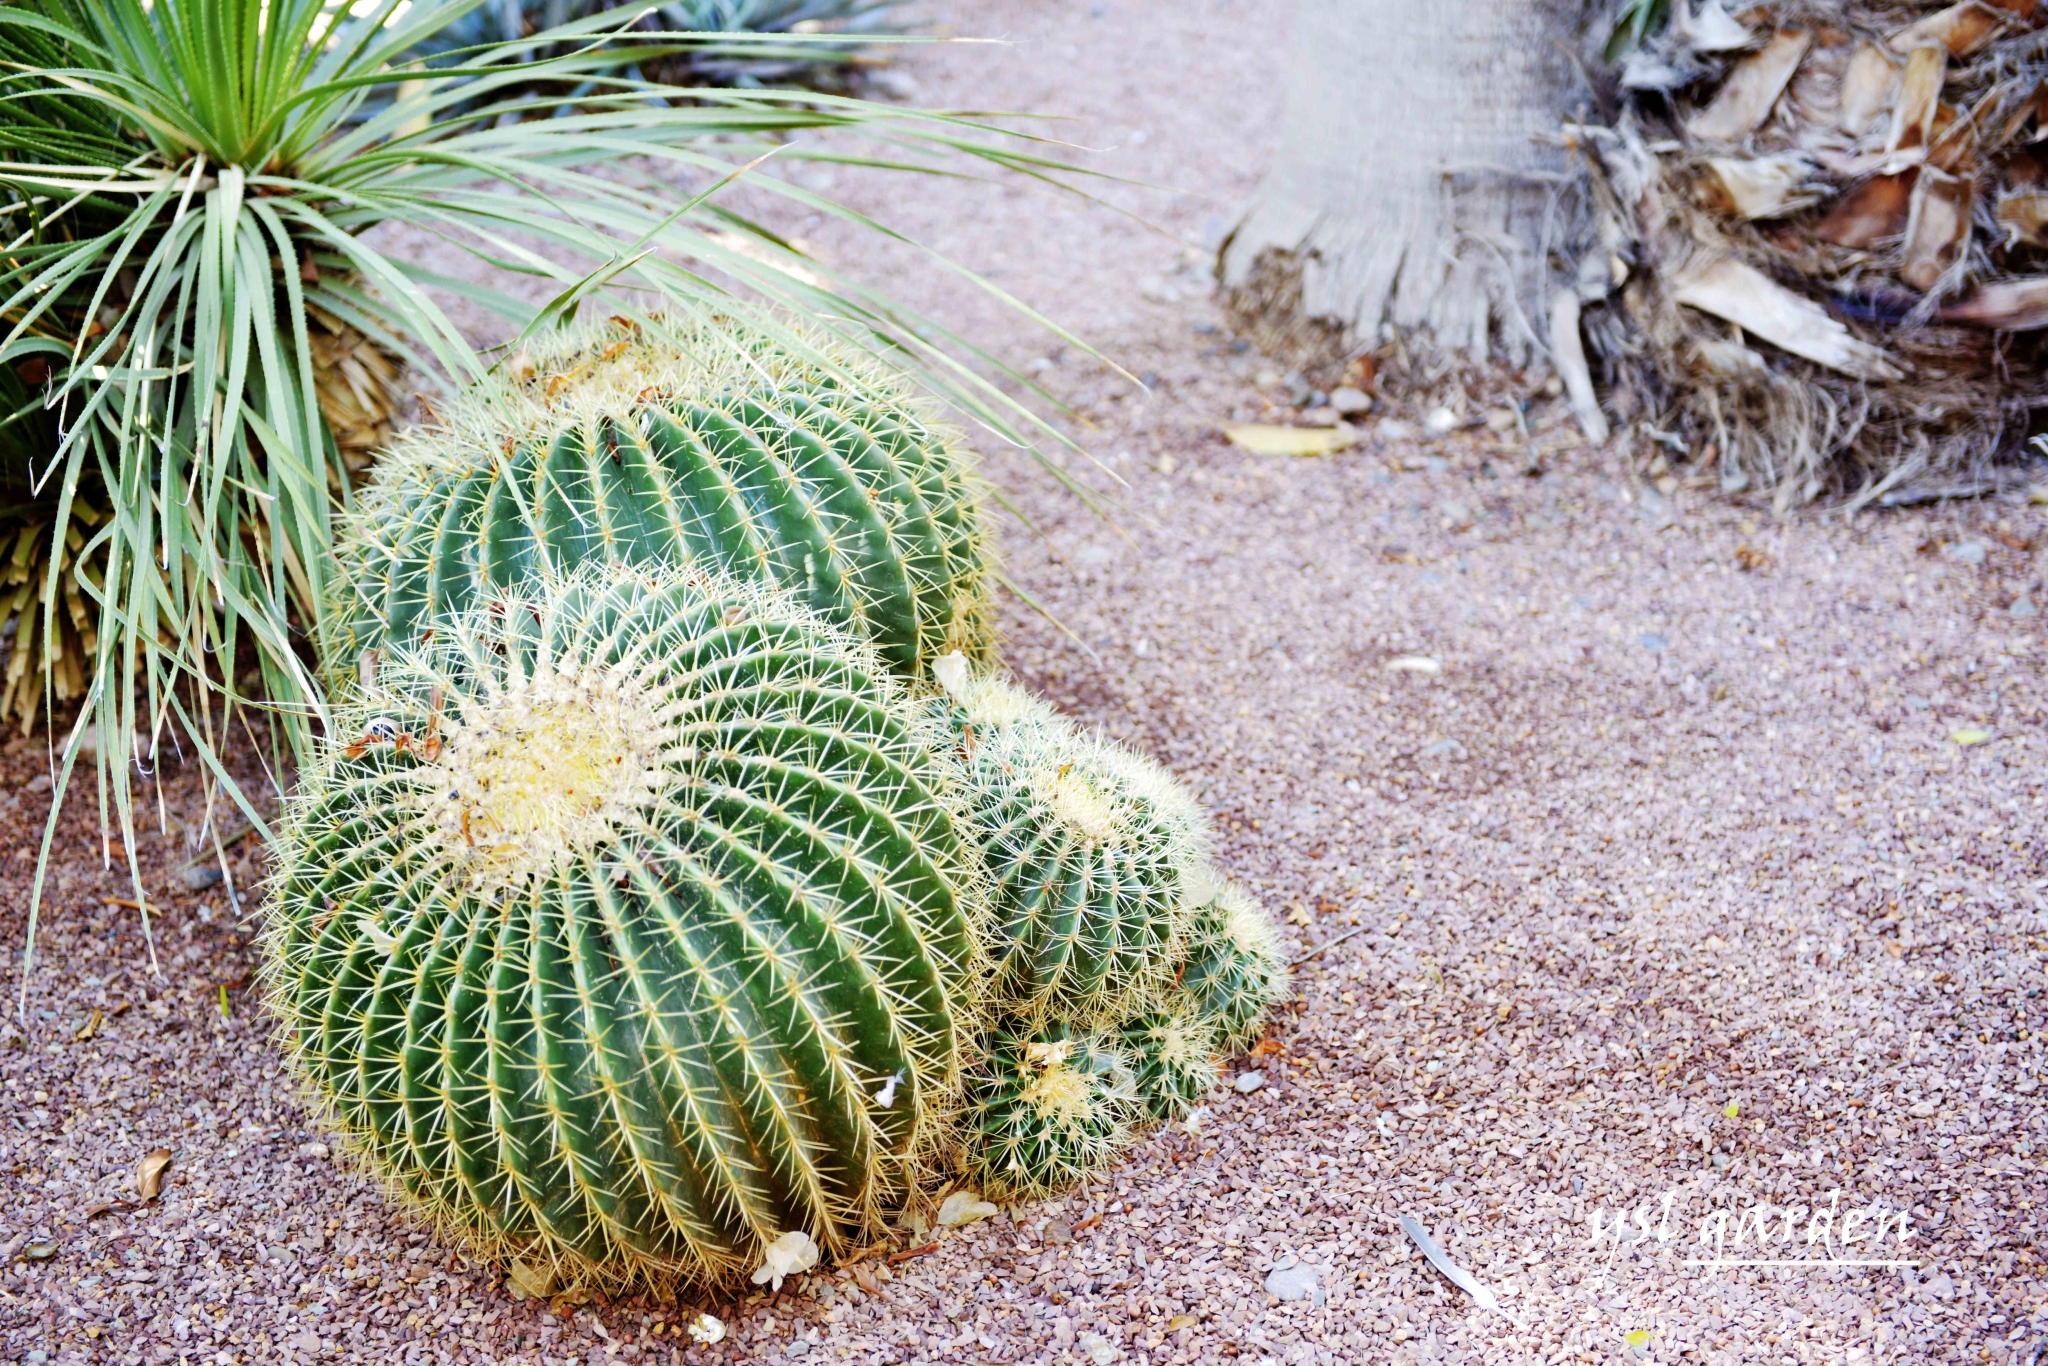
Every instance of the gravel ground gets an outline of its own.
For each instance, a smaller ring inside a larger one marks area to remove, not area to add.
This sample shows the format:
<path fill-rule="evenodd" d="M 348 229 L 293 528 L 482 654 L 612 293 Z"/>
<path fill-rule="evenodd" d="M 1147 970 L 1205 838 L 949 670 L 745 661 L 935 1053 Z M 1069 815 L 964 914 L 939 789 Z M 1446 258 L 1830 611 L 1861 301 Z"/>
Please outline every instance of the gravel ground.
<path fill-rule="evenodd" d="M 223 888 L 186 885 L 195 775 L 167 769 L 168 834 L 142 839 L 163 976 L 152 976 L 125 877 L 101 873 L 89 811 L 70 818 L 25 1023 L 0 1036 L 0 1360 L 116 1362 L 1191 1362 L 2015 1362 L 2048 1351 L 2041 1075 L 2048 909 L 2043 818 L 2043 510 L 2018 501 L 1785 521 L 1637 478 L 1576 443 L 1537 390 L 1527 440 L 1478 429 L 1431 445 L 1378 441 L 1324 460 L 1258 460 L 1220 444 L 1215 424 L 1268 411 L 1259 357 L 1233 351 L 1184 265 L 1249 189 L 1275 118 L 1284 5 L 1196 0 L 1168 6 L 979 0 L 945 7 L 957 32 L 1014 34 L 1015 48 L 920 51 L 906 64 L 930 102 L 1067 111 L 1102 164 L 1186 189 L 1129 199 L 1167 232 L 1006 189 L 839 186 L 1085 331 L 1156 382 L 1147 400 L 908 264 L 876 256 L 904 290 L 962 311 L 1078 407 L 1076 432 L 1131 485 L 1114 530 L 1045 488 L 1015 456 L 991 460 L 1048 537 L 1011 532 L 1009 567 L 1088 650 L 1021 608 L 1010 614 L 1012 663 L 1027 682 L 1182 773 L 1218 817 L 1224 865 L 1269 900 L 1306 962 L 1257 1068 L 1264 1086 L 1219 1094 L 1199 1128 L 1156 1134 L 1090 1189 L 945 1235 L 928 1254 L 811 1277 L 773 1298 L 712 1306 L 733 1331 L 713 1348 L 679 1335 L 698 1305 L 534 1303 L 395 1220 L 371 1183 L 331 1159 L 284 1076 L 246 982 L 252 935 Z M 0 756 L 6 942 L 19 943 L 43 755 L 18 741 Z M 1914 1267 L 1699 1267 L 1720 1210 L 1726 1259 L 1812 1259 L 1829 1247 L 1800 1206 L 1891 1213 L 1884 1239 L 1835 1251 Z M 1501 1299 L 1489 1313 L 1427 1266 L 1397 1228 L 1411 1214 Z M 159 1147 L 174 1155 L 160 1199 L 133 1206 L 135 1165 Z M 1650 1236 L 1616 1241 L 1612 1216 L 1640 1208 Z M 820 251 L 867 252 L 820 229 Z M 1766 1206 L 1769 1246 L 1745 1216 Z"/>

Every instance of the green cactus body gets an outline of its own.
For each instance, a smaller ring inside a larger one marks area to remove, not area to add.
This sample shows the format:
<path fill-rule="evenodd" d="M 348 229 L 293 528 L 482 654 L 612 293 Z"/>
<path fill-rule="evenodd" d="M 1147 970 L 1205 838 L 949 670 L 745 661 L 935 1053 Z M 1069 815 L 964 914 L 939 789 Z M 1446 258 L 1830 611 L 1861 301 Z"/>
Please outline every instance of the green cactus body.
<path fill-rule="evenodd" d="M 597 1285 L 727 1281 L 759 1261 L 763 1246 L 798 1229 L 835 1255 L 872 1236 L 936 1152 L 979 1021 L 979 866 L 945 799 L 948 736 L 900 693 L 872 652 L 782 595 L 689 569 L 590 570 L 504 592 L 440 626 L 429 645 L 393 647 L 367 694 L 340 707 L 336 746 L 302 777 L 277 843 L 266 945 L 267 980 L 295 1063 L 368 1162 L 437 1222 L 490 1256 L 517 1256 Z"/>
<path fill-rule="evenodd" d="M 1137 1095 L 1151 1118 L 1170 1121 L 1184 1115 L 1200 1098 L 1215 1087 L 1219 1079 L 1217 1060 L 1221 1039 L 1218 1021 L 1191 1008 L 1182 1000 L 1169 998 L 1169 1002 L 1145 1013 L 1125 1025 L 1120 1032 L 1122 1045 L 1134 1068 Z"/>
<path fill-rule="evenodd" d="M 979 484 L 954 440 L 928 418 L 900 383 L 817 342 L 819 356 L 801 357 L 728 321 L 643 331 L 618 325 L 573 333 L 507 361 L 504 375 L 467 392 L 438 422 L 407 435 L 381 462 L 344 534 L 339 561 L 349 567 L 322 656 L 337 678 L 355 670 L 364 651 L 408 642 L 437 619 L 541 572 L 563 573 L 585 562 L 694 562 L 788 589 L 827 620 L 873 642 L 890 669 L 915 680 L 945 650 L 981 660 L 993 653 Z"/>
<path fill-rule="evenodd" d="M 1221 1043 L 1227 1048 L 1243 1047 L 1257 1037 L 1269 1007 L 1286 995 L 1288 972 L 1275 927 L 1257 902 L 1234 886 L 1214 880 L 1199 888 L 1185 934 L 1178 995 L 1193 1009 L 1216 1022 Z"/>
<path fill-rule="evenodd" d="M 1056 1019 L 1083 1026 L 1115 1024 L 1154 1000 L 1170 979 L 1189 884 L 1197 877 L 1208 841 L 1203 813 L 1175 780 L 1156 765 L 1111 743 L 1084 735 L 1044 705 L 1003 680 L 980 677 L 958 680 L 945 707 L 959 738 L 968 773 L 968 804 L 995 889 L 989 956 L 998 962 L 997 1006 L 1019 1018 Z"/>
<path fill-rule="evenodd" d="M 1111 1035 L 1070 1032 L 1060 1025 L 1038 1030 L 1016 1026 L 996 1032 L 970 1086 L 965 1122 L 968 1174 L 986 1193 L 1007 1198 L 1034 1198 L 1058 1192 L 1107 1164 L 1128 1140 L 1140 1111 L 1130 1062 Z"/>

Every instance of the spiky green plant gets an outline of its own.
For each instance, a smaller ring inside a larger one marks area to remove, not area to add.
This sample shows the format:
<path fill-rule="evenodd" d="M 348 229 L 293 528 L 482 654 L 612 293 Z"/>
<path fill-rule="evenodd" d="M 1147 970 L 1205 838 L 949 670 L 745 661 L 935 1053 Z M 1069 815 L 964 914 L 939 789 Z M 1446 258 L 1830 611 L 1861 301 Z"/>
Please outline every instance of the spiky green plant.
<path fill-rule="evenodd" d="M 957 1097 L 962 1057 L 977 1029 L 980 871 L 946 801 L 945 736 L 902 693 L 870 650 L 778 593 L 684 569 L 586 571 L 513 588 L 440 625 L 429 645 L 393 647 L 366 695 L 338 709 L 341 734 L 304 776 L 279 830 L 266 938 L 267 980 L 294 1063 L 369 1163 L 431 1219 L 488 1255 L 549 1264 L 585 1285 L 731 1281 L 778 1239 L 800 1231 L 831 1255 L 860 1245 L 919 1177 Z"/>
<path fill-rule="evenodd" d="M 1269 1007 L 1285 997 L 1289 973 L 1276 929 L 1260 904 L 1240 889 L 1211 875 L 1194 889 L 1194 903 L 1185 930 L 1176 992 L 1198 1013 L 1215 1021 L 1223 1047 L 1240 1048 L 1257 1037 Z"/>
<path fill-rule="evenodd" d="M 1154 1002 L 1171 975 L 1188 888 L 1198 876 L 1209 841 L 1205 816 L 1187 792 L 1159 766 L 1111 742 L 1085 735 L 1047 706 L 1004 679 L 983 675 L 956 680 L 939 707 L 951 717 L 967 765 L 968 805 L 995 890 L 991 956 L 998 961 L 997 1002 L 1019 1017 L 1111 1026 Z"/>
<path fill-rule="evenodd" d="M 1015 1025 L 997 1031 L 970 1084 L 963 1124 L 967 1173 L 985 1192 L 1002 1198 L 1034 1198 L 1062 1191 L 1106 1164 L 1128 1140 L 1141 1109 L 1129 1060 L 1111 1035 L 1071 1031 L 1061 1024 L 1036 1029 Z"/>
<path fill-rule="evenodd" d="M 639 33 L 730 34 L 725 43 L 706 43 L 645 62 L 629 48 L 620 55 L 620 66 L 668 83 L 755 86 L 766 84 L 843 82 L 859 49 L 850 39 L 878 34 L 906 0 L 667 0 L 655 7 L 630 6 L 644 11 L 632 28 Z M 498 40 L 516 40 L 595 13 L 629 7 L 618 0 L 497 0 L 441 31 L 417 50 L 430 59 L 457 49 Z M 819 35 L 830 35 L 835 41 L 819 41 Z"/>
<path fill-rule="evenodd" d="M 1219 1082 L 1218 1056 L 1222 1042 L 1219 1020 L 1194 1008 L 1181 993 L 1172 992 L 1157 1005 L 1124 1025 L 1119 1032 L 1122 1044 L 1134 1067 L 1137 1094 L 1147 1113 L 1154 1119 L 1171 1120 L 1181 1117 Z"/>
<path fill-rule="evenodd" d="M 807 91 L 671 90 L 619 75 L 621 44 L 650 59 L 729 39 L 623 33 L 653 5 L 619 8 L 521 40 L 485 43 L 429 68 L 406 55 L 484 0 L 16 0 L 0 5 L 0 311 L 1 487 L 29 491 L 0 510 L 0 535 L 34 596 L 17 608 L 16 656 L 31 675 L 7 700 L 81 694 L 83 710 L 58 777 L 62 790 L 84 735 L 96 730 L 103 822 L 110 796 L 124 847 L 137 850 L 127 769 L 135 737 L 170 722 L 199 741 L 208 774 L 225 779 L 214 745 L 238 704 L 267 702 L 299 754 L 320 731 L 325 700 L 298 647 L 331 594 L 333 510 L 347 495 L 350 447 L 372 439 L 393 405 L 382 389 L 401 364 L 423 386 L 469 383 L 489 368 L 441 304 L 453 293 L 517 331 L 544 331 L 599 296 L 627 312 L 652 289 L 693 308 L 742 314 L 774 334 L 785 309 L 826 321 L 846 345 L 913 371 L 974 419 L 1024 446 L 1035 421 L 997 383 L 1008 369 L 879 292 L 806 257 L 720 193 L 766 156 L 943 172 L 956 154 L 1045 179 L 1059 169 L 1025 137 L 987 124 Z M 440 242 L 521 287 L 439 277 L 366 233 L 395 224 L 399 238 Z M 748 175 L 755 192 L 889 236 L 887 229 L 783 177 Z M 872 136 L 864 149 L 836 148 L 822 138 L 836 128 Z M 262 816 L 230 782 L 228 791 L 262 830 Z M 252 656 L 260 683 L 239 685 Z"/>
<path fill-rule="evenodd" d="M 890 667 L 916 680 L 942 652 L 960 650 L 980 660 L 991 652 L 987 556 L 976 481 L 958 442 L 896 378 L 817 335 L 803 353 L 733 319 L 671 326 L 659 320 L 571 330 L 532 345 L 456 401 L 436 423 L 410 432 L 385 458 L 346 528 L 339 556 L 346 569 L 324 654 L 336 674 L 354 674 L 363 652 L 410 640 L 441 617 L 539 572 L 562 572 L 584 562 L 697 562 L 790 588 L 828 620 L 873 641 Z"/>

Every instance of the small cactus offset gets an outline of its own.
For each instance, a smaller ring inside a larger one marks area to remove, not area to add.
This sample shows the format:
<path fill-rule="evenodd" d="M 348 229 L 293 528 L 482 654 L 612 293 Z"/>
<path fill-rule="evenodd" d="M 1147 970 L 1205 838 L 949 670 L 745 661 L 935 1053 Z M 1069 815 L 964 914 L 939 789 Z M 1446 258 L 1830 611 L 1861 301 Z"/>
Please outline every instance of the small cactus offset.
<path fill-rule="evenodd" d="M 990 956 L 997 962 L 996 1005 L 1019 1018 L 1056 1020 L 1083 1027 L 1115 1024 L 1156 1001 L 1171 976 L 1189 886 L 1198 878 L 1209 840 L 1203 813 L 1182 787 L 1159 766 L 1112 743 L 1087 736 L 1011 683 L 991 677 L 960 677 L 948 670 L 949 698 L 937 703 L 952 722 L 967 769 L 967 804 L 994 887 Z"/>
<path fill-rule="evenodd" d="M 390 647 L 372 687 L 337 710 L 341 741 L 304 774 L 276 843 L 266 947 L 267 980 L 295 1064 L 368 1161 L 434 1221 L 487 1255 L 552 1266 L 569 1281 L 610 1286 L 732 1281 L 808 1238 L 830 1256 L 860 1245 L 925 1173 L 953 1113 L 985 986 L 977 948 L 983 877 L 946 797 L 949 737 L 891 681 L 870 647 L 831 629 L 785 595 L 690 569 L 590 570 L 497 593 L 437 625 L 430 643 Z"/>
<path fill-rule="evenodd" d="M 1221 1043 L 1220 1022 L 1191 1008 L 1183 999 L 1171 998 L 1124 1025 L 1120 1032 L 1122 1044 L 1133 1065 L 1137 1094 L 1148 1115 L 1155 1120 L 1173 1120 L 1182 1117 L 1219 1082 L 1218 1055 Z"/>
<path fill-rule="evenodd" d="M 935 423 L 899 380 L 839 351 L 822 335 L 804 336 L 805 352 L 723 319 L 575 329 L 509 358 L 501 376 L 476 386 L 431 424 L 406 435 L 381 462 L 343 534 L 338 561 L 348 569 L 322 655 L 336 680 L 355 672 L 364 652 L 409 643 L 442 614 L 461 610 L 538 573 L 564 573 L 583 563 L 694 562 L 788 589 L 830 622 L 872 641 L 891 670 L 915 680 L 946 650 L 985 660 L 993 652 L 980 488 L 956 439 Z"/>
<path fill-rule="evenodd" d="M 1216 1023 L 1220 1045 L 1233 1051 L 1256 1039 L 1268 1008 L 1286 995 L 1288 972 L 1276 929 L 1260 905 L 1241 890 L 1212 876 L 1196 890 L 1195 903 L 1186 928 L 1177 994 L 1193 1009 Z"/>
<path fill-rule="evenodd" d="M 1035 1198 L 1063 1190 L 1102 1167 L 1124 1146 L 1141 1111 L 1130 1062 L 1112 1035 L 1069 1032 L 1063 1025 L 1034 1030 L 1014 1026 L 996 1032 L 970 1086 L 965 1124 L 967 1172 L 986 1194 L 1007 1198 Z"/>

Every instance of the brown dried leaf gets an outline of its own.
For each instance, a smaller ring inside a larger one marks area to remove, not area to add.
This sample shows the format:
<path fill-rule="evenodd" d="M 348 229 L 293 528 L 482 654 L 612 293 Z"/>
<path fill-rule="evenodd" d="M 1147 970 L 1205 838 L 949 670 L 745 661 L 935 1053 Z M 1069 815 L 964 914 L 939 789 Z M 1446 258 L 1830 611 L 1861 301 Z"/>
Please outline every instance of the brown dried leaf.
<path fill-rule="evenodd" d="M 1891 380 L 1904 375 L 1883 350 L 1859 339 L 1819 304 L 1776 283 L 1755 268 L 1737 260 L 1723 259 L 1690 266 L 1674 281 L 1673 300 L 1734 323 L 1762 339 L 1809 360 L 1859 378 Z"/>
<path fill-rule="evenodd" d="M 1780 217 L 1819 202 L 1825 196 L 1826 184 L 1816 178 L 1814 162 L 1802 153 L 1790 152 L 1761 157 L 1710 157 L 1699 185 L 1700 195 L 1707 206 L 1749 221 Z"/>
<path fill-rule="evenodd" d="M 1967 322 L 1999 330 L 2028 330 L 2048 326 L 2048 277 L 2037 276 L 2000 282 L 1986 286 L 1968 298 L 1940 309 L 1938 316 L 1944 321 Z"/>
<path fill-rule="evenodd" d="M 2007 194 L 2000 199 L 1995 210 L 1996 220 L 2006 234 L 2005 246 L 2009 249 L 2023 243 L 2035 246 L 2048 246 L 2048 198 L 2048 194 L 2040 191 L 2020 191 Z"/>
<path fill-rule="evenodd" d="M 1838 120 L 1839 128 L 1852 137 L 1860 139 L 1871 131 L 1879 118 L 1893 105 L 1900 78 L 1899 69 L 1894 60 L 1876 45 L 1867 44 L 1859 48 L 1850 60 L 1841 79 Z"/>
<path fill-rule="evenodd" d="M 1900 278 L 1914 288 L 1925 291 L 1933 287 L 1956 260 L 1966 243 L 1971 225 L 1972 187 L 1970 181 L 1948 176 L 1930 166 L 1923 169 L 1915 189 Z"/>
<path fill-rule="evenodd" d="M 82 1042 L 91 1038 L 96 1034 L 105 1017 L 103 1010 L 95 1007 L 91 1011 L 86 1021 L 73 1035 L 73 1042 Z"/>
<path fill-rule="evenodd" d="M 1869 249 L 1885 239 L 1897 237 L 1904 230 L 1910 211 L 1912 191 L 1918 171 L 1875 176 L 1850 189 L 1808 233 L 1814 239 L 1853 249 Z"/>
<path fill-rule="evenodd" d="M 1887 141 L 1887 151 L 1898 154 L 1927 146 L 1946 74 L 1947 52 L 1945 48 L 1930 45 L 1913 48 L 1908 57 Z"/>
<path fill-rule="evenodd" d="M 1738 142 L 1761 126 L 1803 60 L 1812 42 L 1812 34 L 1804 30 L 1780 29 L 1763 49 L 1737 64 L 1710 103 L 1689 120 L 1689 132 L 1702 141 Z"/>
<path fill-rule="evenodd" d="M 1998 9 L 2025 14 L 2034 8 L 2034 0 L 1964 0 L 1924 18 L 1893 35 L 1887 45 L 1897 52 L 1909 52 L 1924 45 L 1940 45 L 1950 56 L 1968 56 L 2017 25 L 2011 14 L 2000 14 Z"/>
<path fill-rule="evenodd" d="M 138 1193 L 144 1202 L 153 1201 L 159 1196 L 165 1174 L 172 1162 L 172 1153 L 166 1149 L 156 1149 L 146 1154 L 138 1163 L 136 1170 L 136 1185 Z"/>
<path fill-rule="evenodd" d="M 871 1270 L 865 1264 L 857 1263 L 852 1268 L 853 1278 L 863 1291 L 870 1295 L 878 1294 L 878 1285 Z"/>

